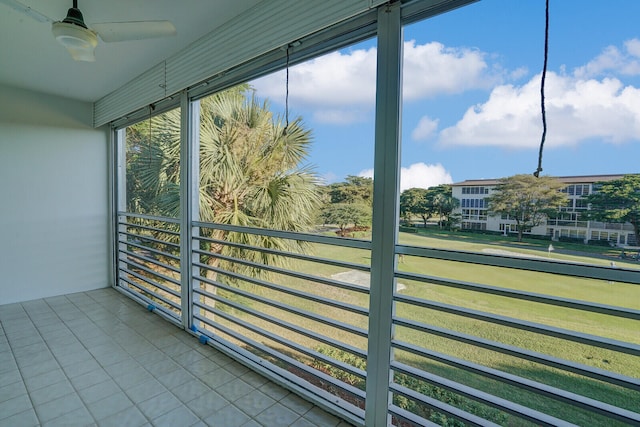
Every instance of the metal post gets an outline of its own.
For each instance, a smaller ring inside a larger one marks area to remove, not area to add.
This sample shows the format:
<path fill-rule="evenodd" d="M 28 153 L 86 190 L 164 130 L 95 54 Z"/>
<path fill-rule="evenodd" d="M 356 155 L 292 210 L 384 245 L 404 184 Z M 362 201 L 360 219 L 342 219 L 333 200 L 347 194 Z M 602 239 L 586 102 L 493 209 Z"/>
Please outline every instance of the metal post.
<path fill-rule="evenodd" d="M 192 303 L 193 289 L 192 275 L 194 257 L 198 257 L 194 250 L 193 234 L 198 231 L 193 229 L 193 222 L 199 218 L 199 113 L 199 102 L 190 102 L 187 91 L 182 91 L 181 96 L 181 139 L 180 162 L 180 198 L 181 202 L 180 221 L 180 249 L 181 295 L 182 326 L 186 329 L 190 328 L 193 323 Z"/>
<path fill-rule="evenodd" d="M 127 286 L 126 282 L 120 283 L 119 278 L 119 263 L 127 264 L 127 257 L 123 251 L 127 250 L 127 243 L 119 243 L 120 232 L 127 233 L 127 225 L 119 225 L 120 220 L 126 221 L 126 216 L 121 216 L 117 213 L 126 211 L 126 129 L 120 129 L 113 132 L 114 139 L 114 197 L 114 201 L 113 220 L 115 233 L 112 235 L 114 251 L 113 274 L 113 286 Z"/>
<path fill-rule="evenodd" d="M 378 8 L 378 26 L 376 120 L 374 168 L 374 193 L 372 230 L 371 281 L 365 419 L 366 426 L 377 427 L 387 426 L 390 420 L 388 419 L 390 364 L 392 356 L 391 341 L 393 334 L 393 296 L 395 285 L 394 271 L 396 266 L 395 245 L 397 241 L 398 223 L 401 112 L 402 90 L 402 46 L 403 38 L 400 16 L 400 2 Z"/>
<path fill-rule="evenodd" d="M 118 154 L 116 132 L 113 128 L 109 128 L 108 135 L 108 196 L 109 218 L 109 261 L 109 275 L 108 282 L 112 287 L 116 286 L 117 278 L 117 273 L 116 262 L 118 252 L 117 247 L 118 226 L 117 222 L 118 200 L 117 182 L 118 170 L 118 162 L 116 161 Z"/>

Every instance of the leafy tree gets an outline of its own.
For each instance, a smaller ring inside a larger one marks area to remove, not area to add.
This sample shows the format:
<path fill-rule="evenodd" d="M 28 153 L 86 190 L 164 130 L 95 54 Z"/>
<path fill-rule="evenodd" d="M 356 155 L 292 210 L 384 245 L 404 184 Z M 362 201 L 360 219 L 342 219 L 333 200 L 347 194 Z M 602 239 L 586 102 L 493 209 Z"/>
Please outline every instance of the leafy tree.
<path fill-rule="evenodd" d="M 409 222 L 412 216 L 419 216 L 422 220 L 425 227 L 430 216 L 431 216 L 432 212 L 427 199 L 428 190 L 423 188 L 410 188 L 402 192 L 400 196 L 400 212 L 402 217 L 408 222 Z"/>
<path fill-rule="evenodd" d="M 628 222 L 632 224 L 634 232 L 636 244 L 640 244 L 640 174 L 634 174 L 630 175 L 626 175 L 621 179 L 605 182 L 598 183 L 598 190 L 587 197 L 587 202 L 591 205 L 590 210 L 586 212 L 587 218 L 602 221 L 623 223 Z"/>
<path fill-rule="evenodd" d="M 286 130 L 281 120 L 273 115 L 267 102 L 261 103 L 250 93 L 246 84 L 213 95 L 200 101 L 200 166 L 199 177 L 200 217 L 202 221 L 233 225 L 306 232 L 314 223 L 314 215 L 320 202 L 316 176 L 310 168 L 301 166 L 306 159 L 311 141 L 311 132 L 304 128 L 300 118 L 290 122 Z M 142 186 L 146 192 L 137 203 L 145 213 L 167 216 L 177 216 L 180 208 L 178 193 L 179 183 L 180 114 L 177 109 L 151 119 L 151 129 L 163 129 L 155 145 L 141 144 L 132 157 L 130 167 L 137 177 L 133 184 Z M 276 238 L 221 230 L 202 229 L 200 233 L 219 241 L 290 250 L 306 250 L 304 243 Z M 280 257 L 218 243 L 210 243 L 208 249 L 214 253 L 270 264 L 281 264 L 286 261 Z M 210 257 L 205 261 L 212 266 L 221 266 L 236 271 L 250 271 L 245 267 Z M 144 134 L 147 123 L 141 123 L 133 132 Z M 209 271 L 206 275 L 211 278 L 216 274 Z"/>
<path fill-rule="evenodd" d="M 180 127 L 171 116 L 180 113 L 176 111 L 158 115 L 149 120 L 128 127 L 126 131 L 127 150 L 126 155 L 126 203 L 128 212 L 141 213 L 153 215 L 177 217 L 180 203 L 176 201 L 176 209 L 166 210 L 167 199 L 179 198 L 179 149 Z"/>
<path fill-rule="evenodd" d="M 449 185 L 443 184 L 426 189 L 422 188 L 411 188 L 402 192 L 400 196 L 400 211 L 402 216 L 407 220 L 412 216 L 419 216 L 422 220 L 425 227 L 428 219 L 434 216 L 438 217 L 439 226 L 443 227 L 445 220 L 459 204 L 459 200 L 452 196 L 452 191 Z"/>
<path fill-rule="evenodd" d="M 438 221 L 440 228 L 442 228 L 446 219 L 450 216 L 453 210 L 459 206 L 459 200 L 453 197 L 451 186 L 446 184 L 442 184 L 428 189 L 426 195 L 427 206 L 428 206 L 432 216 L 437 214 L 439 221 Z"/>
<path fill-rule="evenodd" d="M 330 197 L 330 203 L 359 203 L 371 206 L 373 201 L 373 178 L 348 175 L 344 182 L 331 184 L 327 186 L 327 191 Z"/>
<path fill-rule="evenodd" d="M 536 177 L 525 173 L 501 179 L 493 194 L 487 197 L 489 214 L 507 215 L 516 222 L 518 230 L 518 241 L 522 241 L 523 232 L 543 223 L 549 215 L 557 211 L 558 207 L 566 203 L 568 197 L 561 191 L 565 184 L 552 177 L 546 176 Z"/>
<path fill-rule="evenodd" d="M 371 219 L 371 210 L 369 206 L 361 203 L 336 203 L 334 204 L 329 204 L 322 210 L 321 217 L 325 224 L 335 224 L 339 227 L 341 236 L 345 237 L 347 227 L 352 224 L 356 227 L 370 223 Z"/>

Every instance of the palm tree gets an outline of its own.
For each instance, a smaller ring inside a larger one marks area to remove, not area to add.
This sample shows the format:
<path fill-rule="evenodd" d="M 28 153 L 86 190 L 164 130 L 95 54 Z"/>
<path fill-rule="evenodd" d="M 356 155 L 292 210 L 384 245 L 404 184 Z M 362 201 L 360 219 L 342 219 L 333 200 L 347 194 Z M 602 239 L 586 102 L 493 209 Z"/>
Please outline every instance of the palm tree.
<path fill-rule="evenodd" d="M 200 162 L 199 179 L 200 219 L 205 222 L 293 231 L 306 231 L 312 226 L 320 201 L 318 180 L 311 168 L 304 165 L 311 142 L 311 134 L 298 118 L 286 126 L 270 111 L 268 102 L 260 103 L 247 85 L 241 85 L 210 96 L 200 101 Z M 174 110 L 151 119 L 151 129 L 155 131 L 158 143 L 149 148 L 144 143 L 132 159 L 131 169 L 137 171 L 138 179 L 134 182 L 153 195 L 142 192 L 148 200 L 136 203 L 149 207 L 148 213 L 166 216 L 177 216 L 179 209 L 179 177 L 180 111 Z M 303 242 L 209 228 L 201 230 L 200 234 L 220 242 L 204 245 L 212 255 L 201 259 L 210 266 L 244 273 L 261 274 L 260 270 L 246 268 L 239 264 L 223 261 L 215 255 L 223 255 L 273 265 L 284 265 L 287 258 L 227 245 L 221 242 L 240 243 L 255 246 L 293 251 L 306 251 L 307 247 Z M 206 278 L 215 279 L 217 274 L 207 269 Z M 139 130 L 143 140 L 146 127 L 142 122 Z M 206 285 L 205 290 L 215 294 L 214 287 Z"/>

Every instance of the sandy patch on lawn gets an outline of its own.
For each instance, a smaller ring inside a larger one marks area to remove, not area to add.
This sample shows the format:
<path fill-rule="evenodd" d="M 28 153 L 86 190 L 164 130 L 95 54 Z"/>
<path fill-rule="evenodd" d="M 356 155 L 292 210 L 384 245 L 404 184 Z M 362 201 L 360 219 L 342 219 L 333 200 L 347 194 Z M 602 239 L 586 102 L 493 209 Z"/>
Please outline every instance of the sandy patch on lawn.
<path fill-rule="evenodd" d="M 331 276 L 332 279 L 341 281 L 363 287 L 370 288 L 370 274 L 366 272 L 355 270 L 350 270 L 344 272 L 338 273 Z M 406 289 L 406 285 L 401 283 L 397 283 L 397 291 L 401 291 Z"/>
<path fill-rule="evenodd" d="M 550 256 L 540 256 L 531 254 L 527 254 L 516 252 L 501 249 L 485 248 L 481 252 L 497 255 L 510 256 L 514 257 L 529 258 L 547 259 Z"/>

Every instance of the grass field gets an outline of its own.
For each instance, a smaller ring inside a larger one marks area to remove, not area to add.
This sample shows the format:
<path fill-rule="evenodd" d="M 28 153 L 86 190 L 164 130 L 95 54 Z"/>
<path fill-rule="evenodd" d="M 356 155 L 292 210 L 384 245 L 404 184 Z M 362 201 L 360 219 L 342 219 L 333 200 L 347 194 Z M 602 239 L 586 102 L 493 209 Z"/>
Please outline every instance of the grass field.
<path fill-rule="evenodd" d="M 400 270 L 479 283 L 636 309 L 640 309 L 640 287 L 636 285 L 578 278 L 542 273 L 405 256 L 398 266 Z M 640 340 L 640 327 L 636 321 L 487 294 L 404 280 L 402 294 L 567 329 L 638 344 Z M 396 311 L 397 316 L 519 347 L 636 378 L 640 377 L 640 361 L 637 357 L 485 322 L 403 304 L 397 304 Z M 520 376 L 631 410 L 640 411 L 640 393 L 634 392 L 493 351 L 412 330 L 397 328 L 396 339 Z M 396 359 L 427 371 L 581 425 L 606 426 L 614 425 L 611 421 L 588 412 L 523 390 L 408 354 L 397 352 Z M 547 241 L 517 243 L 497 240 L 492 236 L 448 236 L 438 233 L 432 236 L 400 233 L 400 244 L 482 252 L 489 248 L 547 257 Z M 271 282 L 363 307 L 368 307 L 368 295 L 318 285 L 285 276 L 271 276 Z M 348 314 L 341 310 L 271 291 L 255 290 L 282 302 L 363 328 L 367 327 L 367 317 Z M 590 252 L 579 255 L 573 246 L 558 244 L 558 251 L 550 254 L 550 258 L 607 266 L 616 252 L 606 248 L 591 248 Z M 315 256 L 369 265 L 371 255 L 366 251 L 332 246 L 315 245 Z M 313 322 L 255 302 L 244 301 L 255 309 L 317 331 L 319 326 Z M 296 262 L 292 268 L 328 278 L 345 270 L 337 267 L 307 262 Z M 322 348 L 322 344 L 284 329 L 259 321 L 259 325 L 310 348 Z M 366 349 L 366 341 L 345 332 L 320 328 L 322 332 L 340 341 Z M 509 416 L 507 425 L 530 425 L 525 421 Z"/>

